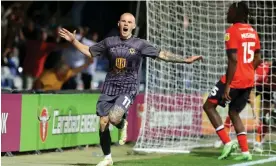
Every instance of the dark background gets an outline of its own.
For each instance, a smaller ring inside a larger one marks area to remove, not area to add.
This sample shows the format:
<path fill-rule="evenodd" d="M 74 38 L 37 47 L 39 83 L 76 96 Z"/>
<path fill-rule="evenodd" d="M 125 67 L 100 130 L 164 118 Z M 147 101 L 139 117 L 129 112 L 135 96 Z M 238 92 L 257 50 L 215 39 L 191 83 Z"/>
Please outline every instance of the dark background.
<path fill-rule="evenodd" d="M 102 39 L 111 32 L 111 30 L 117 29 L 117 23 L 120 17 L 120 15 L 126 12 L 130 12 L 135 16 L 136 12 L 137 2 L 135 1 L 89 1 L 85 3 L 85 4 L 81 13 L 81 26 L 87 26 L 93 31 L 99 32 L 100 40 Z M 63 1 L 59 2 L 55 1 L 36 1 L 34 2 L 28 2 L 32 4 L 30 4 L 26 13 L 25 18 L 32 18 L 37 24 L 41 25 L 45 25 L 48 20 L 56 13 L 55 17 L 57 18 L 57 24 L 60 24 L 60 18 L 64 17 L 68 17 L 70 20 L 70 14 L 68 15 L 72 9 L 73 5 L 76 1 L 67 1 L 69 2 Z M 138 25 L 140 27 L 140 31 L 139 37 L 144 38 L 146 37 L 146 2 L 140 2 L 139 22 Z M 42 15 L 45 4 L 47 4 L 50 12 L 48 16 Z M 6 8 L 10 5 L 16 1 L 1 1 L 2 5 Z M 23 3 L 22 1 L 18 3 Z"/>

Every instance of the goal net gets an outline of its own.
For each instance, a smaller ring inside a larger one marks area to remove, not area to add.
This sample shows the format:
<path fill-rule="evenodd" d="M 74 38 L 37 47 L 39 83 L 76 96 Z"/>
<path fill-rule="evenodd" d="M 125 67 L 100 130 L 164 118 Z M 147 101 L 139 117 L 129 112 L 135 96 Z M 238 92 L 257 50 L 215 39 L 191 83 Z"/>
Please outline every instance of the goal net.
<path fill-rule="evenodd" d="M 134 149 L 138 151 L 153 152 L 163 152 L 182 153 L 189 152 L 192 148 L 213 146 L 215 142 L 218 138 L 206 115 L 203 111 L 202 106 L 212 88 L 219 79 L 221 75 L 225 74 L 227 61 L 227 57 L 225 53 L 224 36 L 224 32 L 229 25 L 226 22 L 226 15 L 228 7 L 234 1 L 147 1 L 147 32 L 148 40 L 161 49 L 186 57 L 193 55 L 203 55 L 205 60 L 191 64 L 176 64 L 163 62 L 159 60 L 147 59 L 147 66 L 145 102 L 145 108 L 142 117 L 142 123 L 138 139 Z M 276 16 L 275 9 L 276 3 L 272 1 L 249 1 L 248 4 L 252 15 L 254 28 L 259 32 L 262 44 L 262 54 L 270 61 L 276 60 L 276 47 L 275 24 Z M 270 129 L 265 138 L 264 154 L 276 154 L 276 148 L 275 113 L 268 117 Z M 255 132 L 258 122 L 254 120 L 251 107 L 248 104 L 241 114 L 242 119 L 246 127 L 250 143 L 255 140 L 256 132 Z M 255 107 L 256 115 L 259 115 L 263 102 L 259 97 L 255 97 Z M 217 110 L 225 121 L 227 114 L 227 108 L 218 107 Z M 236 136 L 232 128 L 231 137 L 236 140 Z M 253 144 L 249 147 L 253 149 Z"/>

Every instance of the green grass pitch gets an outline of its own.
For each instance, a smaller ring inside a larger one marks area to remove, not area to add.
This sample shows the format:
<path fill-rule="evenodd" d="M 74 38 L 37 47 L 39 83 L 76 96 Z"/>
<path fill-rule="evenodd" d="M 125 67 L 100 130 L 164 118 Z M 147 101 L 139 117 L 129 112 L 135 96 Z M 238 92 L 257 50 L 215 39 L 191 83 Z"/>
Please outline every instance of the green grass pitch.
<path fill-rule="evenodd" d="M 202 148 L 194 149 L 191 153 L 187 154 L 166 154 L 148 153 L 138 154 L 128 153 L 132 151 L 132 146 L 127 145 L 125 146 L 112 146 L 112 157 L 114 161 L 114 166 L 226 166 L 239 163 L 243 163 L 234 161 L 232 155 L 229 159 L 221 161 L 217 160 L 217 158 L 220 154 L 221 149 L 207 148 Z M 8 166 L 74 166 L 95 166 L 102 159 L 101 150 L 99 147 L 90 147 L 83 150 L 74 149 L 62 152 L 51 152 L 43 153 L 40 155 L 35 155 L 31 154 L 27 155 L 22 155 L 11 157 L 1 157 L 1 163 L 3 166 L 7 165 Z M 261 159 L 266 159 L 269 157 L 254 156 L 252 161 L 257 161 Z M 258 164 L 265 166 L 275 166 L 276 161 L 263 164 Z"/>

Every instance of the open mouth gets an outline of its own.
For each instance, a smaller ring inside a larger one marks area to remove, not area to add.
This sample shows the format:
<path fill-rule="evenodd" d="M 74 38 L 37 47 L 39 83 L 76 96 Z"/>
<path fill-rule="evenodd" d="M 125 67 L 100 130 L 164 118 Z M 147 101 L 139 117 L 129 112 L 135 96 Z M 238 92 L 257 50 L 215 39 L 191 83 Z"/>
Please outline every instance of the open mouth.
<path fill-rule="evenodd" d="M 125 32 L 129 31 L 128 30 L 128 28 L 124 27 L 123 30 Z"/>

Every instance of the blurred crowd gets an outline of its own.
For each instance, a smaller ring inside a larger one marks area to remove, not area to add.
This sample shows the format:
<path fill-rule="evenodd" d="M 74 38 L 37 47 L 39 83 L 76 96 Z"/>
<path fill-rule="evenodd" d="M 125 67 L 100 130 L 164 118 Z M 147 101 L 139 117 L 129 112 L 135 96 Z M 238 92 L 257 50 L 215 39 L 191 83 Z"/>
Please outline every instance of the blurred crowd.
<path fill-rule="evenodd" d="M 26 7 L 20 3 L 15 3 L 6 8 L 1 5 L 1 28 L 2 32 L 1 37 L 1 65 L 1 84 L 2 88 L 21 89 L 29 90 L 30 89 L 55 90 L 64 89 L 99 89 L 101 86 L 105 76 L 108 65 L 106 60 L 101 58 L 95 59 L 92 61 L 86 58 L 83 54 L 78 51 L 69 43 L 65 41 L 58 36 L 58 30 L 64 26 L 57 24 L 56 20 L 53 16 L 48 22 L 41 24 L 33 19 L 23 15 L 26 13 Z M 77 30 L 76 39 L 89 46 L 91 46 L 97 43 L 99 37 L 97 32 L 92 30 L 88 27 L 66 27 L 69 31 Z"/>

